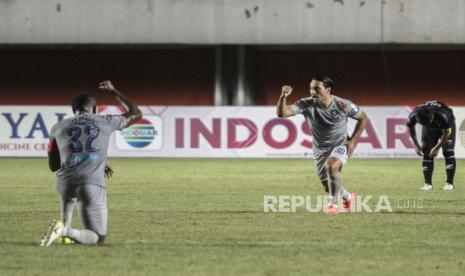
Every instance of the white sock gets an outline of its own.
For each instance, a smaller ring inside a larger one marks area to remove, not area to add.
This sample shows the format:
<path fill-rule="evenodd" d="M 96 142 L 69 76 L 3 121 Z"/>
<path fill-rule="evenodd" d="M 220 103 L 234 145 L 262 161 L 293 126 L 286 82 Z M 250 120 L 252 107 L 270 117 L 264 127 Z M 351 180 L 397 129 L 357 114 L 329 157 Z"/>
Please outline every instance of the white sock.
<path fill-rule="evenodd" d="M 331 201 L 332 204 L 336 205 L 338 204 L 338 200 L 341 195 L 342 190 L 344 190 L 342 186 L 342 180 L 339 172 L 329 172 L 329 189 L 331 197 L 330 201 Z"/>
<path fill-rule="evenodd" d="M 73 199 L 65 200 L 62 199 L 61 206 L 61 218 L 66 228 L 67 227 L 71 227 L 72 216 L 73 214 L 73 210 L 78 199 L 74 198 Z"/>
<path fill-rule="evenodd" d="M 63 230 L 62 235 L 70 238 L 82 244 L 97 244 L 99 237 L 96 233 L 90 230 L 86 229 L 81 230 L 75 229 L 70 229 L 65 227 Z"/>
<path fill-rule="evenodd" d="M 342 199 L 346 201 L 351 200 L 351 195 L 347 190 L 343 189 L 341 191 L 341 197 L 344 198 Z"/>

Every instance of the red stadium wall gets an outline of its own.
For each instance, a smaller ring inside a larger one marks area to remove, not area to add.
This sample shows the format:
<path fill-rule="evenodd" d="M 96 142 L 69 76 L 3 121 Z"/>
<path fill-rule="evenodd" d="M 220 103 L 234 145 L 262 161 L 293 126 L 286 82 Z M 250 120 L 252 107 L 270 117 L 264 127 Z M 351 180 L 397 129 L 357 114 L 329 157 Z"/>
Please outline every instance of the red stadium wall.
<path fill-rule="evenodd" d="M 312 74 L 320 73 L 329 75 L 335 82 L 333 93 L 339 96 L 350 99 L 361 105 L 416 105 L 432 99 L 441 100 L 450 105 L 465 105 L 465 79 L 464 75 L 465 63 L 465 51 L 388 51 L 384 53 L 380 51 L 361 51 L 348 50 L 344 51 L 256 51 L 255 56 L 255 74 L 256 104 L 275 104 L 280 93 L 281 84 L 289 84 L 294 87 L 295 92 L 290 101 L 296 100 L 301 97 L 308 95 L 308 84 Z"/>
<path fill-rule="evenodd" d="M 41 104 L 68 104 L 73 95 L 81 91 L 97 91 L 96 86 L 99 81 L 106 79 L 112 79 L 117 87 L 141 105 L 210 105 L 214 103 L 213 92 L 214 88 L 215 52 L 214 47 L 196 47 L 192 48 L 162 49 L 32 49 L 0 50 L 0 105 Z M 361 105 L 414 105 L 433 99 L 439 99 L 451 105 L 465 105 L 465 98 L 462 91 L 465 86 L 465 80 L 463 76 L 465 60 L 465 51 L 439 50 L 432 51 L 420 50 L 416 51 L 334 50 L 268 50 L 259 48 L 252 51 L 252 63 L 254 100 L 257 105 L 275 105 L 282 84 L 292 84 L 295 90 L 290 102 L 308 94 L 308 82 L 312 74 L 320 72 L 330 75 L 336 83 L 334 94 L 350 99 Z M 99 94 L 100 104 L 112 104 L 116 103 L 110 97 Z"/>
<path fill-rule="evenodd" d="M 96 88 L 99 81 L 110 79 L 116 84 L 117 88 L 133 99 L 139 104 L 146 105 L 213 105 L 214 63 L 214 48 L 197 48 L 195 49 L 152 50 L 139 49 L 135 50 L 93 50 L 89 49 L 85 50 L 6 50 L 0 51 L 0 104 L 38 104 L 68 104 L 73 96 L 81 91 L 99 91 Z M 114 104 L 112 97 L 98 96 L 101 104 Z"/>

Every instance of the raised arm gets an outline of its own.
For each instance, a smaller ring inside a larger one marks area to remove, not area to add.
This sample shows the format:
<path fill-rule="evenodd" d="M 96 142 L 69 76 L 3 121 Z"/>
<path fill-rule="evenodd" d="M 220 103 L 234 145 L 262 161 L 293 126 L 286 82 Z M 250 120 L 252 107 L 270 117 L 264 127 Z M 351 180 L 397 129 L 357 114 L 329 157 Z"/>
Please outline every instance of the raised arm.
<path fill-rule="evenodd" d="M 292 109 L 291 106 L 286 105 L 286 99 L 292 92 L 292 87 L 287 85 L 283 85 L 285 86 L 282 86 L 282 92 L 277 104 L 277 116 L 281 118 L 290 117 L 295 115 L 295 113 Z"/>
<path fill-rule="evenodd" d="M 100 89 L 110 92 L 123 106 L 126 110 L 127 112 L 121 115 L 128 119 L 128 126 L 132 125 L 142 118 L 142 113 L 140 109 L 130 100 L 117 90 L 115 88 L 111 82 L 111 81 L 107 80 L 100 83 L 99 86 Z"/>

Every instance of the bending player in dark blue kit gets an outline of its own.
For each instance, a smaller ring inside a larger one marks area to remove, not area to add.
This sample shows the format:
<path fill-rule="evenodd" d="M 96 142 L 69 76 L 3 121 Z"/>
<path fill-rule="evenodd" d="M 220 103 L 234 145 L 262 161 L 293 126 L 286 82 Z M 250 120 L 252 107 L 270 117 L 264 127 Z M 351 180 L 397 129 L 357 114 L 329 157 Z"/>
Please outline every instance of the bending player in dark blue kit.
<path fill-rule="evenodd" d="M 456 162 L 454 150 L 455 145 L 456 133 L 455 118 L 452 110 L 443 103 L 436 101 L 430 101 L 416 107 L 414 111 L 409 116 L 407 124 L 412 139 L 414 143 L 417 154 L 423 157 L 423 170 L 425 182 L 421 190 L 432 190 L 432 178 L 434 167 L 434 159 L 438 154 L 441 147 L 445 159 L 447 179 L 443 190 L 454 190 L 454 178 L 456 167 Z M 422 125 L 422 145 L 419 144 L 416 136 L 415 125 L 418 123 Z"/>
<path fill-rule="evenodd" d="M 61 219 L 52 222 L 47 232 L 41 241 L 40 246 L 49 247 L 54 241 L 60 238 L 65 238 L 81 244 L 103 244 L 106 238 L 108 214 L 106 199 L 105 176 L 111 176 L 112 170 L 106 165 L 107 151 L 111 134 L 117 130 L 121 130 L 135 123 L 142 118 L 142 114 L 138 107 L 114 88 L 110 81 L 105 81 L 100 84 L 99 88 L 110 93 L 123 105 L 127 112 L 121 115 L 96 115 L 97 103 L 95 97 L 89 94 L 82 94 L 75 97 L 72 102 L 72 108 L 75 116 L 66 119 L 54 125 L 50 133 L 49 152 L 49 168 L 56 173 L 56 188 L 61 197 Z M 71 220 L 76 198 L 79 202 L 79 211 L 82 224 L 84 229 L 71 229 Z"/>

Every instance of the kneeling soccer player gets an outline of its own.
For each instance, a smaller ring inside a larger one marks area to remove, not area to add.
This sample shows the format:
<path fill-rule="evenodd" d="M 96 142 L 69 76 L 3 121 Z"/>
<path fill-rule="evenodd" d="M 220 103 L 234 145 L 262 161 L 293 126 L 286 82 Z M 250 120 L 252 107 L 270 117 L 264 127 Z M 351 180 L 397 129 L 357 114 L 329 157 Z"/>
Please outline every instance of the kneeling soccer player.
<path fill-rule="evenodd" d="M 106 200 L 105 176 L 110 177 L 113 171 L 106 165 L 107 151 L 111 134 L 116 130 L 121 130 L 133 124 L 143 117 L 138 107 L 116 90 L 110 81 L 103 81 L 98 87 L 113 95 L 125 108 L 127 112 L 121 115 L 96 115 L 97 105 L 95 97 L 90 94 L 81 94 L 75 97 L 72 102 L 72 108 L 75 115 L 56 124 L 52 128 L 50 135 L 49 152 L 49 168 L 56 173 L 56 188 L 61 197 L 61 220 L 56 220 L 52 222 L 47 232 L 40 242 L 41 246 L 48 247 L 56 240 L 65 238 L 81 244 L 94 244 L 103 245 L 106 236 L 108 215 Z M 71 229 L 71 220 L 76 198 L 80 205 L 79 212 L 84 230 Z"/>
<path fill-rule="evenodd" d="M 326 192 L 330 194 L 331 198 L 327 210 L 327 214 L 336 214 L 339 212 L 337 202 L 342 196 L 344 212 L 350 212 L 352 204 L 355 198 L 355 193 L 349 193 L 343 185 L 340 173 L 344 164 L 352 154 L 356 146 L 356 142 L 364 129 L 368 121 L 366 113 L 360 110 L 358 106 L 348 100 L 340 98 L 331 94 L 333 87 L 333 82 L 329 77 L 318 75 L 313 77 L 310 83 L 310 97 L 304 98 L 289 106 L 286 103 L 286 98 L 292 93 L 292 87 L 286 85 L 282 87 L 281 96 L 277 104 L 277 113 L 278 117 L 289 117 L 298 114 L 303 114 L 312 130 L 313 136 L 313 151 L 317 169 L 320 180 Z M 352 136 L 348 137 L 347 126 L 348 117 L 352 118 L 358 121 Z"/>
<path fill-rule="evenodd" d="M 410 113 L 407 124 L 412 139 L 414 143 L 417 154 L 424 157 L 422 162 L 425 183 L 421 189 L 427 191 L 432 189 L 432 178 L 434 167 L 434 159 L 438 154 L 441 147 L 445 160 L 447 179 L 443 189 L 446 190 L 454 190 L 454 178 L 456 167 L 456 162 L 454 150 L 455 146 L 456 132 L 455 118 L 452 110 L 443 103 L 436 101 L 431 101 L 418 106 Z M 415 125 L 418 123 L 422 125 L 422 145 L 419 144 L 416 136 Z"/>

